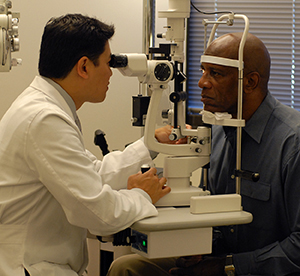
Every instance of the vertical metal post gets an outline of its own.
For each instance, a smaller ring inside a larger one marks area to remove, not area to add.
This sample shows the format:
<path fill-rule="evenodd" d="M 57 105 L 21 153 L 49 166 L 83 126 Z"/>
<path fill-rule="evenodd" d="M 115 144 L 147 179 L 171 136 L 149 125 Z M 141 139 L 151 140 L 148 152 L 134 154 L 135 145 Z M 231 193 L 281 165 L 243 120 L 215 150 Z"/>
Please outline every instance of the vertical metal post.
<path fill-rule="evenodd" d="M 243 99 L 242 95 L 243 91 L 243 70 L 239 70 L 238 75 L 239 73 L 238 80 L 238 92 L 239 90 L 238 97 L 238 107 L 237 118 L 238 120 L 242 120 L 242 109 Z M 241 170 L 241 157 L 242 151 L 241 147 L 242 141 L 242 127 L 237 127 L 237 131 L 236 152 L 236 168 L 237 170 Z M 236 193 L 239 194 L 240 194 L 241 181 L 241 177 L 237 176 L 236 177 Z"/>
<path fill-rule="evenodd" d="M 243 93 L 243 78 L 244 68 L 242 64 L 244 59 L 243 58 L 243 52 L 247 37 L 249 30 L 249 20 L 247 16 L 243 15 L 236 15 L 233 17 L 244 19 L 245 23 L 245 27 L 244 31 L 239 47 L 239 56 L 238 89 L 238 109 L 237 118 L 238 120 L 242 120 Z M 241 146 L 242 148 L 242 127 L 237 127 L 237 139 L 236 168 L 237 170 L 241 170 L 242 151 Z M 241 177 L 236 177 L 236 193 L 240 195 L 241 189 Z"/>
<path fill-rule="evenodd" d="M 143 41 L 142 49 L 143 53 L 147 54 L 148 56 L 149 52 L 149 47 L 154 47 L 155 45 L 155 28 L 156 6 L 155 4 L 156 0 L 143 0 L 143 24 L 142 43 Z M 150 94 L 148 89 L 147 84 L 140 84 L 140 89 L 139 94 L 146 96 Z M 144 128 L 145 127 L 141 128 L 141 136 L 145 135 L 144 134 Z"/>
<path fill-rule="evenodd" d="M 149 47 L 154 47 L 155 43 L 155 0 L 144 0 L 143 7 L 144 5 L 143 18 L 143 52 L 146 54 L 150 53 L 149 52 Z"/>
<path fill-rule="evenodd" d="M 149 52 L 149 47 L 154 47 L 155 45 L 155 1 L 157 0 L 143 0 L 143 8 L 144 6 L 143 15 L 143 53 L 147 54 L 148 56 Z M 142 94 L 147 96 L 149 95 L 146 84 L 142 84 L 140 89 Z"/>

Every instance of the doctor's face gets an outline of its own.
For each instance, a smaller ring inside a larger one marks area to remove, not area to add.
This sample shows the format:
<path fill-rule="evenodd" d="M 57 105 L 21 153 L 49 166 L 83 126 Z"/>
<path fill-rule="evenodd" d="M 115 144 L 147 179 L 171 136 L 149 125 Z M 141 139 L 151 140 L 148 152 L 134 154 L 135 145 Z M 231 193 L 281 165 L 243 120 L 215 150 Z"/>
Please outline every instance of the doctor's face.
<path fill-rule="evenodd" d="M 227 112 L 233 115 L 233 117 L 236 117 L 237 109 L 237 99 L 238 91 L 237 82 L 238 72 L 236 68 L 213 64 L 206 63 L 202 63 L 201 67 L 202 69 L 202 76 L 199 81 L 198 85 L 202 90 L 201 96 L 202 96 L 201 100 L 204 104 L 204 109 L 211 112 Z"/>
<path fill-rule="evenodd" d="M 91 92 L 89 101 L 92 102 L 103 102 L 105 99 L 109 84 L 110 77 L 112 76 L 112 71 L 109 65 L 109 64 L 111 57 L 111 52 L 109 44 L 109 42 L 107 42 L 105 48 L 105 50 L 99 57 L 97 66 L 94 65 L 93 69 L 90 76 L 90 83 L 89 87 Z"/>

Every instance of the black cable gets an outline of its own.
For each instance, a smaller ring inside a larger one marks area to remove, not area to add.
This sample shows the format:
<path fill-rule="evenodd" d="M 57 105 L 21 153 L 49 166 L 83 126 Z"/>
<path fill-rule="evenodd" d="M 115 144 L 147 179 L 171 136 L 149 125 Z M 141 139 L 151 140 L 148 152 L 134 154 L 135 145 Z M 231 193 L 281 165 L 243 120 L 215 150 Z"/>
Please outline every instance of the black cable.
<path fill-rule="evenodd" d="M 200 10 L 193 4 L 192 0 L 190 2 L 192 7 L 198 12 L 204 14 L 211 15 L 225 13 L 234 13 L 231 11 L 221 11 L 209 12 L 205 12 Z"/>

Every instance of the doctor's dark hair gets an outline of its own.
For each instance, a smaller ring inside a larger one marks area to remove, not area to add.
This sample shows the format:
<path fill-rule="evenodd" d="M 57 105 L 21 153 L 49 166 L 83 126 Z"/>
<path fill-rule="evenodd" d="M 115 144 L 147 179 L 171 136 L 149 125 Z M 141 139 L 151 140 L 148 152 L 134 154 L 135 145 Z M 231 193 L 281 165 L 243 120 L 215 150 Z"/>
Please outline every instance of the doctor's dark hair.
<path fill-rule="evenodd" d="M 68 15 L 50 19 L 45 27 L 41 42 L 39 62 L 39 72 L 41 76 L 51 78 L 64 79 L 69 74 L 80 58 L 84 56 L 88 57 L 97 67 L 98 65 L 98 57 L 104 52 L 106 43 L 113 35 L 115 30 L 113 25 L 108 25 L 94 18 L 87 17 L 80 14 L 66 14 Z"/>

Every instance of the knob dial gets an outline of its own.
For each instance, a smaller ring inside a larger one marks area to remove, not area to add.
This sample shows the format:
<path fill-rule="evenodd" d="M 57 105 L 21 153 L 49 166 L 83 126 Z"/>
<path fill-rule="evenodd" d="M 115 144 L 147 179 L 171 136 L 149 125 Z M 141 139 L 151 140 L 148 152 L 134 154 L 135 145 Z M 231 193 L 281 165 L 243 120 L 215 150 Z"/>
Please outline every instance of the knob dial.
<path fill-rule="evenodd" d="M 154 74 L 157 80 L 161 81 L 165 81 L 169 78 L 171 74 L 171 70 L 169 66 L 165 63 L 158 63 L 160 64 L 156 65 L 154 72 Z"/>

